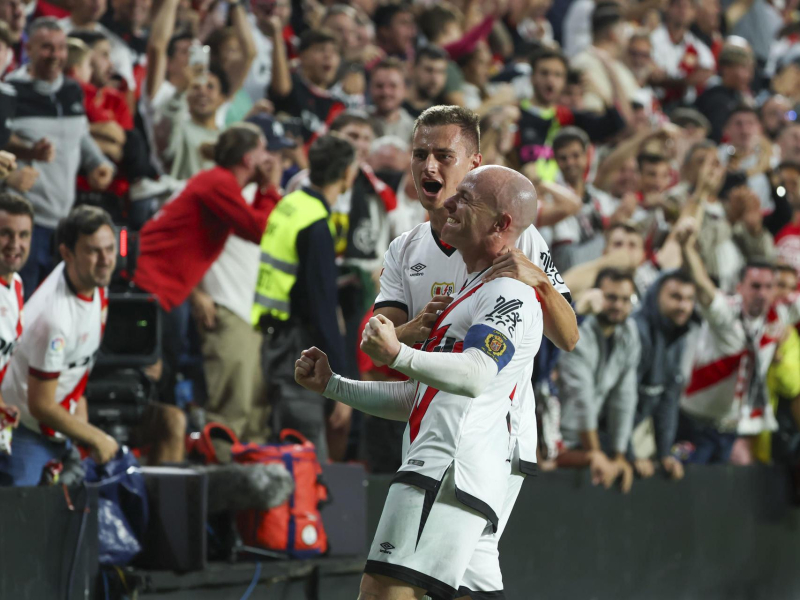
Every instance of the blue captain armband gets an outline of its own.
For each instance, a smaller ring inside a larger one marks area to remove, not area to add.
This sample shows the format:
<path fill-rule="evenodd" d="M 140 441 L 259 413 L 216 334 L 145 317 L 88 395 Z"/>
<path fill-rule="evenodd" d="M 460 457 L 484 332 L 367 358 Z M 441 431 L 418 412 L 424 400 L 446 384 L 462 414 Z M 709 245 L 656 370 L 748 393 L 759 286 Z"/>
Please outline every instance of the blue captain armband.
<path fill-rule="evenodd" d="M 511 360 L 515 351 L 514 343 L 503 333 L 494 328 L 484 324 L 472 325 L 468 331 L 464 341 L 463 349 L 476 348 L 491 358 L 497 364 L 498 372 L 502 370 Z"/>

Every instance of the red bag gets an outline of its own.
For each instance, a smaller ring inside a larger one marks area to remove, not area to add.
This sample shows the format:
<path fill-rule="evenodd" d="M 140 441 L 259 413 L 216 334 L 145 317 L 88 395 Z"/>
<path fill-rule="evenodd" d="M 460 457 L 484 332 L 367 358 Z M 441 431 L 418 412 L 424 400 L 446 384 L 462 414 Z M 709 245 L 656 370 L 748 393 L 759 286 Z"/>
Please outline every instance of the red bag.
<path fill-rule="evenodd" d="M 245 545 L 259 547 L 283 553 L 293 558 L 307 558 L 319 556 L 327 552 L 328 544 L 319 509 L 328 497 L 328 490 L 321 480 L 322 470 L 316 456 L 314 445 L 299 432 L 291 429 L 284 429 L 280 435 L 280 441 L 285 442 L 290 437 L 297 439 L 300 443 L 286 443 L 270 445 L 246 444 L 236 444 L 232 450 L 234 462 L 243 463 L 283 464 L 294 479 L 295 487 L 287 502 L 268 511 L 250 510 L 237 513 L 237 523 L 239 532 Z"/>
<path fill-rule="evenodd" d="M 215 422 L 208 422 L 201 432 L 190 435 L 186 437 L 186 454 L 189 459 L 197 461 L 207 465 L 226 463 L 229 462 L 225 457 L 221 460 L 217 453 L 217 449 L 214 444 L 215 440 L 231 446 L 241 446 L 238 438 L 231 428 L 221 423 Z"/>

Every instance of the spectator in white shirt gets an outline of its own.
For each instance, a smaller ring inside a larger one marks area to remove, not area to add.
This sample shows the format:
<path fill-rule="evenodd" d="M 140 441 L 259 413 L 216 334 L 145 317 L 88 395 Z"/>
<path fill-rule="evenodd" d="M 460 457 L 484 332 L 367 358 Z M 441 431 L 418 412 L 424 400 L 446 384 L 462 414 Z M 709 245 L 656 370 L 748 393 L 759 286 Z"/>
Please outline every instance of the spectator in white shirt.
<path fill-rule="evenodd" d="M 662 89 L 662 99 L 665 104 L 673 104 L 683 100 L 690 103 L 696 98 L 698 88 L 702 88 L 714 72 L 716 66 L 714 57 L 709 48 L 693 34 L 689 30 L 695 19 L 695 0 L 669 0 L 669 4 L 664 16 L 664 23 L 651 34 L 653 60 L 664 72 L 664 76 L 652 78 L 651 83 Z"/>

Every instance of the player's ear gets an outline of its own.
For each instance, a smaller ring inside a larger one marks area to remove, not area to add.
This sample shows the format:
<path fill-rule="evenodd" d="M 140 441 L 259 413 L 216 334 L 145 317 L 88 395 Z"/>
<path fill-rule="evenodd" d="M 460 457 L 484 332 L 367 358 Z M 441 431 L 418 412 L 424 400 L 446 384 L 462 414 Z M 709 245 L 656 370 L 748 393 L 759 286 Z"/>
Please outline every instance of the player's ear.
<path fill-rule="evenodd" d="M 477 153 L 472 155 L 472 169 L 474 169 L 480 167 L 482 163 L 482 155 L 479 153 Z"/>
<path fill-rule="evenodd" d="M 495 224 L 496 232 L 499 233 L 503 233 L 510 229 L 513 221 L 511 216 L 507 213 L 501 213 L 498 217 Z"/>
<path fill-rule="evenodd" d="M 72 258 L 72 254 L 65 244 L 61 243 L 59 246 L 59 253 L 62 259 L 66 262 L 67 262 L 68 258 Z"/>

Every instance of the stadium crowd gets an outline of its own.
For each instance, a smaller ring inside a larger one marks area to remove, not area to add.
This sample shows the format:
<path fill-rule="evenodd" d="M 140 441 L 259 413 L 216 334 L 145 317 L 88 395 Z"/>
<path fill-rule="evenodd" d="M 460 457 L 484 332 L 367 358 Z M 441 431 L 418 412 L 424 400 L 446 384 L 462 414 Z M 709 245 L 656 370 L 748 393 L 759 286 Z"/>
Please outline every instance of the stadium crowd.
<path fill-rule="evenodd" d="M 393 240 L 431 219 L 469 168 L 487 164 L 511 167 L 532 180 L 538 193 L 537 226 L 544 241 L 537 266 L 514 251 L 494 268 L 521 279 L 526 272 L 543 300 L 549 286 L 560 290 L 579 316 L 579 341 L 549 331 L 535 363 L 539 466 L 543 469 L 590 467 L 595 483 L 629 489 L 636 475 L 682 478 L 685 463 L 800 462 L 800 297 L 800 42 L 798 0 L 448 0 L 440 2 L 210 0 L 0 0 L 0 292 L 9 292 L 9 309 L 2 305 L 2 396 L 10 419 L 18 419 L 12 456 L 0 456 L 1 483 L 36 484 L 43 464 L 59 456 L 65 436 L 83 444 L 102 462 L 114 455 L 118 443 L 89 422 L 84 389 L 103 331 L 120 225 L 138 241 L 137 269 L 123 288 L 157 296 L 163 329 L 162 359 L 143 370 L 159 392 L 137 435 L 153 463 L 183 460 L 183 435 L 212 420 L 227 425 L 242 439 L 263 442 L 284 428 L 297 429 L 315 443 L 321 459 L 365 461 L 375 473 L 399 468 L 404 424 L 362 415 L 300 387 L 294 380 L 294 360 L 311 344 L 325 350 L 336 373 L 373 382 L 404 378 L 399 372 L 374 365 L 358 346 L 374 305 L 404 310 L 406 342 L 424 342 L 436 315 L 464 281 L 431 281 L 430 305 L 418 316 L 381 287 L 384 258 Z M 431 140 L 443 129 L 467 130 L 480 126 L 480 152 Z M 81 331 L 89 315 L 85 302 L 100 316 L 99 330 Z M 408 277 L 425 277 L 425 262 L 408 265 Z M 431 230 L 442 253 L 452 253 Z"/>

